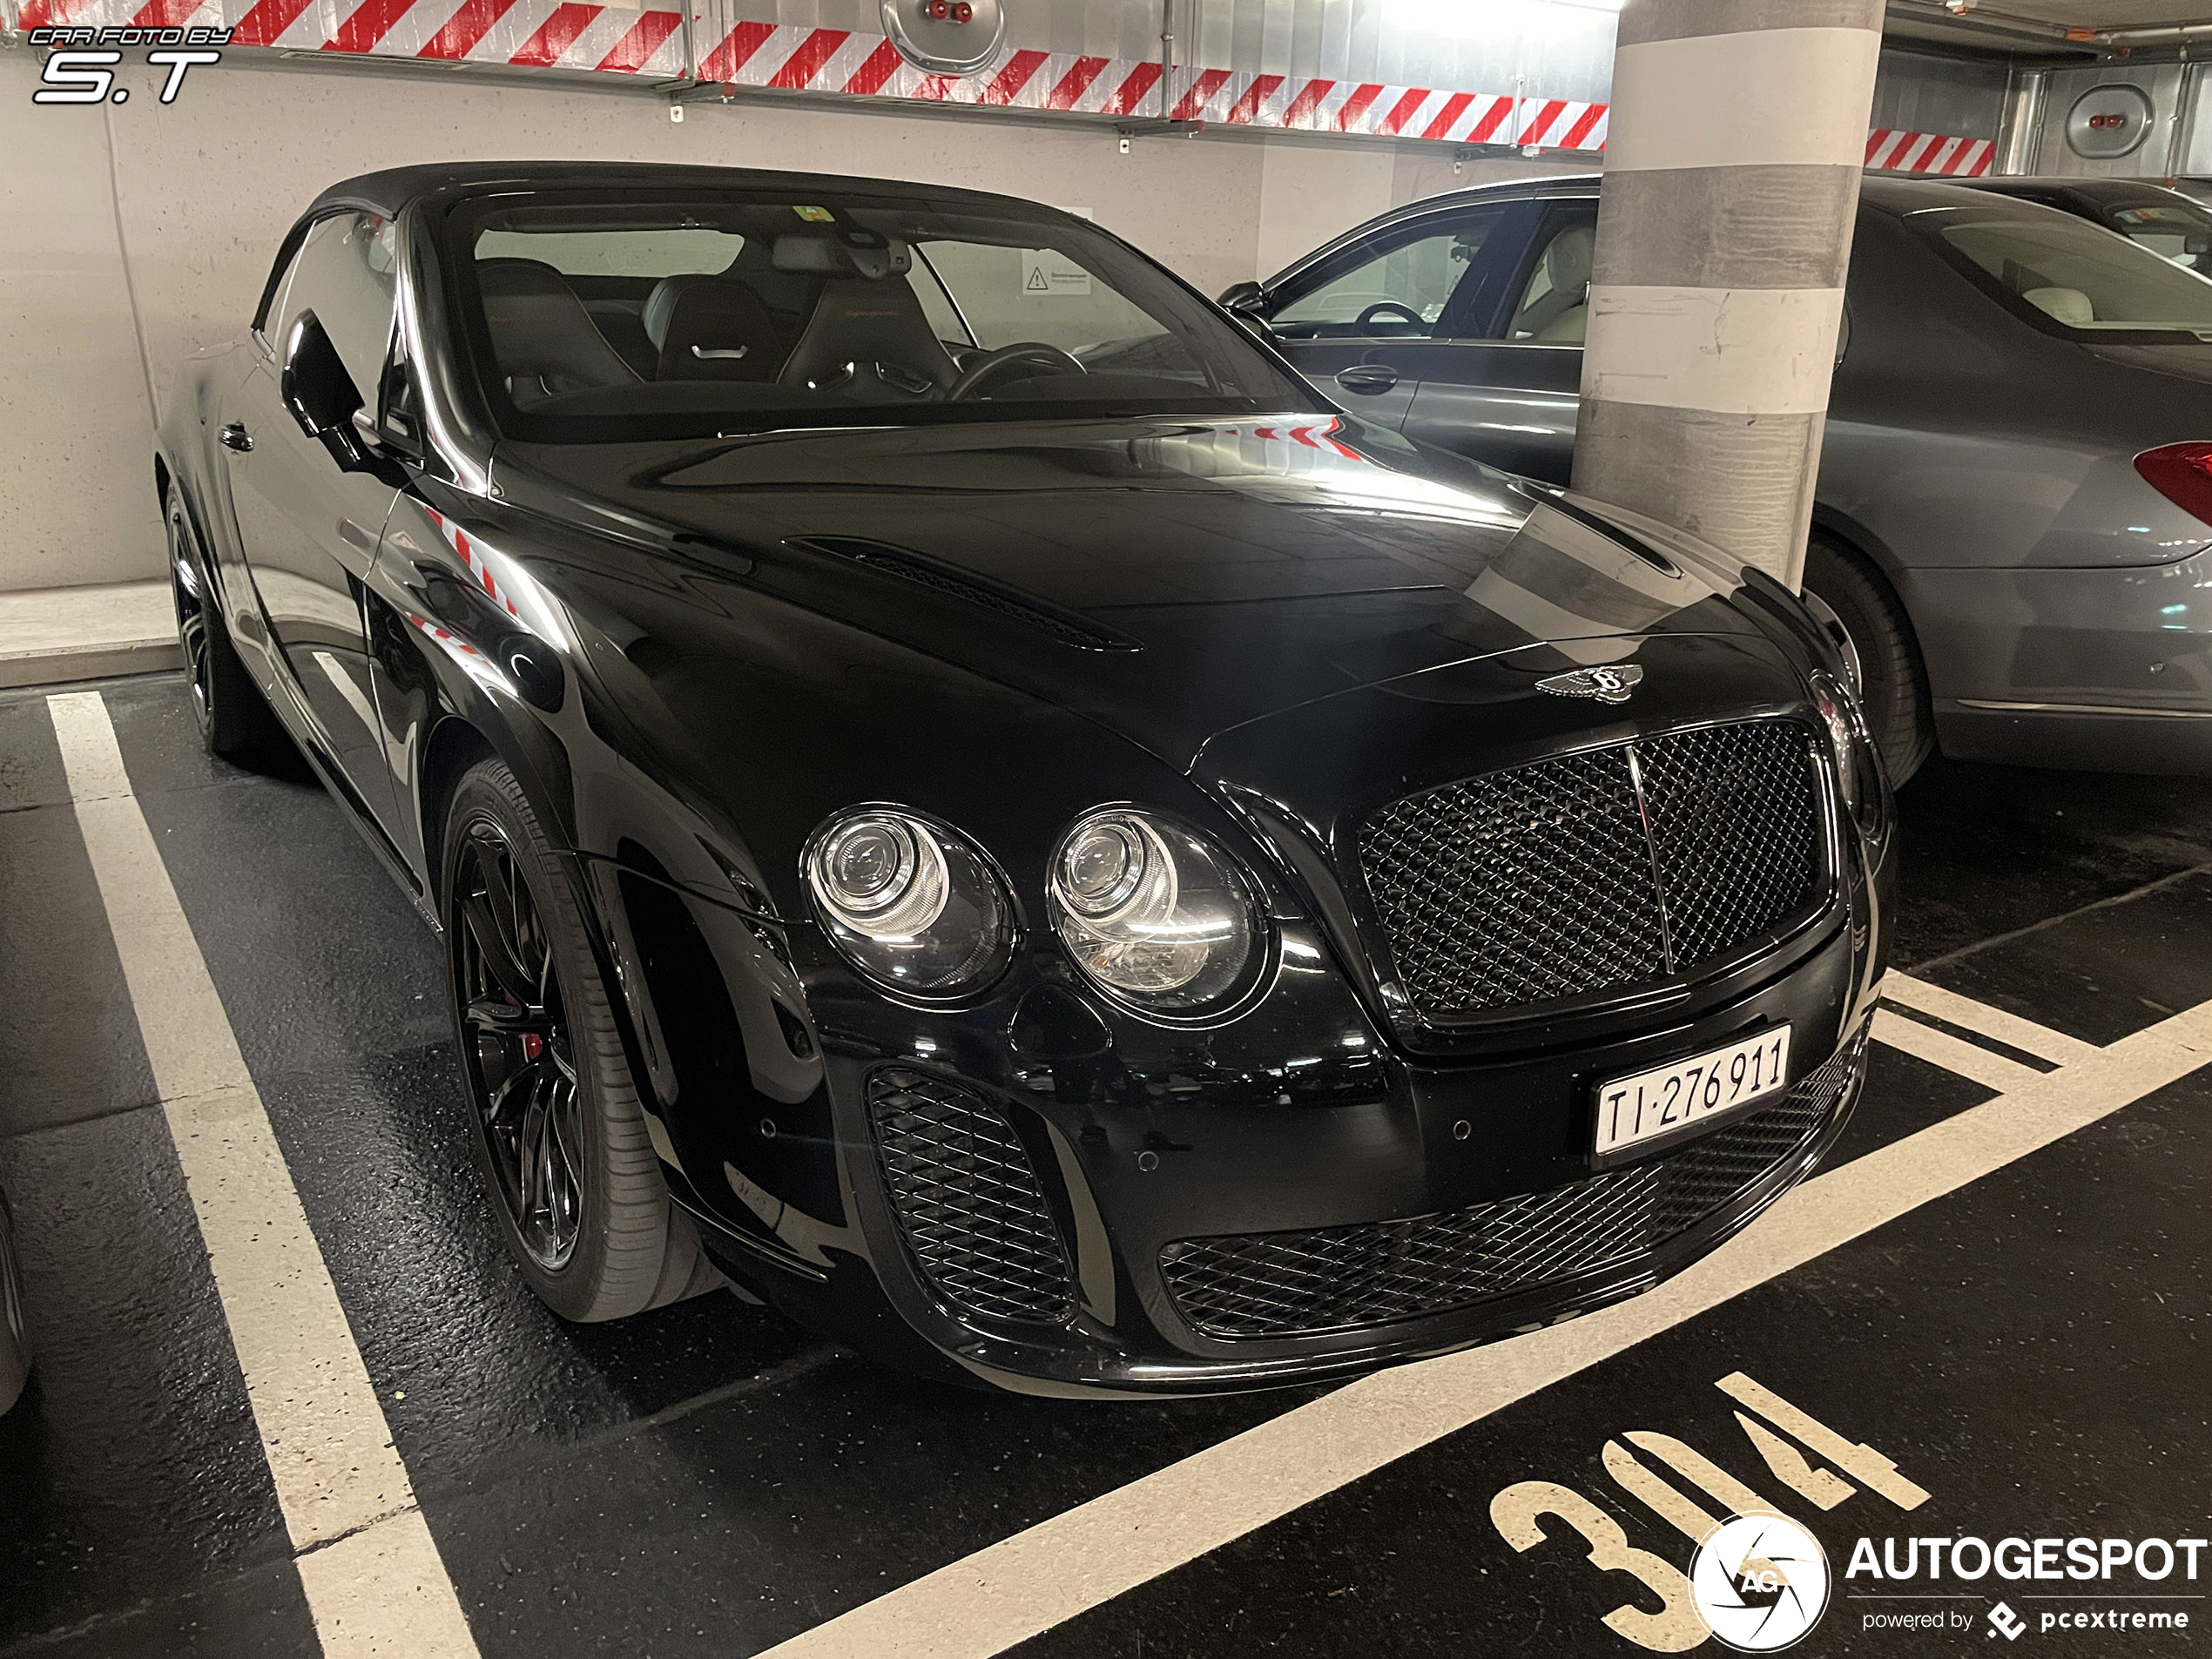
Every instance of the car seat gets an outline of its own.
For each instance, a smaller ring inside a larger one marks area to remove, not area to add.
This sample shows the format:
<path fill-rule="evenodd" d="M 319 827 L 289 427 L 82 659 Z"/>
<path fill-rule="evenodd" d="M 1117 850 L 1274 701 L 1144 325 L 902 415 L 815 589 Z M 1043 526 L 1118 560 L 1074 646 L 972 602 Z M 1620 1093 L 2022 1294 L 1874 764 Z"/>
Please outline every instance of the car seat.
<path fill-rule="evenodd" d="M 894 401 L 930 396 L 949 388 L 958 373 L 905 276 L 911 257 L 903 244 L 854 247 L 821 237 L 779 237 L 774 249 L 774 265 L 784 272 L 822 272 L 827 276 L 806 326 L 780 377 L 782 383 L 814 391 L 850 390 L 864 399 Z"/>
<path fill-rule="evenodd" d="M 786 354 L 784 341 L 758 293 L 746 283 L 719 276 L 683 275 L 663 279 L 647 299 L 641 316 L 644 332 L 657 352 L 657 380 L 721 380 L 772 381 L 779 378 Z"/>
<path fill-rule="evenodd" d="M 1549 291 L 1527 307 L 1513 323 L 1512 335 L 1541 343 L 1580 344 L 1585 336 L 1588 294 L 1594 266 L 1595 227 L 1589 225 L 1571 225 L 1555 233 L 1541 257 Z"/>
<path fill-rule="evenodd" d="M 542 262 L 521 258 L 480 260 L 475 268 L 496 365 L 516 408 L 527 409 L 565 392 L 637 383 L 640 377 L 599 332 L 581 300 L 557 269 Z"/>
<path fill-rule="evenodd" d="M 2086 293 L 2075 288 L 2059 287 L 2045 287 L 2027 290 L 2020 296 L 2024 300 L 2068 327 L 2087 327 L 2096 321 L 2093 303 Z"/>

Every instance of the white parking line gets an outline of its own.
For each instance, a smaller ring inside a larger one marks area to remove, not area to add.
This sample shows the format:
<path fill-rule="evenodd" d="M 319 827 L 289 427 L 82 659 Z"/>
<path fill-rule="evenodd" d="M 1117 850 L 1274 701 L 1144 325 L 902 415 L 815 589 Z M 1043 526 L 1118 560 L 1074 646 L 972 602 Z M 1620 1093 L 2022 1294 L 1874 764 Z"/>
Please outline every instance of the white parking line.
<path fill-rule="evenodd" d="M 1736 1297 L 2070 1134 L 2212 1062 L 2212 1002 L 2207 1002 L 2045 1075 L 2028 1071 L 2018 1088 L 1806 1182 L 1738 1238 L 1666 1284 L 1613 1308 L 1512 1341 L 1384 1372 L 1360 1380 L 917 1580 L 768 1650 L 755 1659 L 986 1659 L 1253 1531 L 1423 1447 Z"/>
<path fill-rule="evenodd" d="M 242 1373 L 319 1637 L 327 1658 L 475 1659 L 477 1649 L 410 1483 L 236 1039 L 129 780 L 101 695 L 89 691 L 47 699 L 80 826 Z"/>
<path fill-rule="evenodd" d="M 2003 1043 L 2017 1050 L 2062 1065 L 2097 1054 L 2095 1046 L 2011 1013 L 1987 1005 L 1894 969 L 1883 979 L 1879 991 L 1885 999 Z"/>
<path fill-rule="evenodd" d="M 1874 1015 L 1871 1035 L 1877 1040 L 2001 1092 L 2025 1085 L 2044 1073 L 1885 1008 L 1878 1008 Z"/>

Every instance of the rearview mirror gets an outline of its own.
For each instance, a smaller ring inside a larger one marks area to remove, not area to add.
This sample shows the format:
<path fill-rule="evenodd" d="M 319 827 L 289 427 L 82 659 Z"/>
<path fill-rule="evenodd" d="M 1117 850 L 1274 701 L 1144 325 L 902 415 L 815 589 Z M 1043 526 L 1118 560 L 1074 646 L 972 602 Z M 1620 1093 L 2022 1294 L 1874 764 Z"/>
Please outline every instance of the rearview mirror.
<path fill-rule="evenodd" d="M 312 311 L 306 311 L 296 320 L 287 343 L 279 382 L 280 399 L 306 435 L 320 442 L 342 470 L 366 470 L 373 462 L 354 425 L 354 418 L 364 408 L 363 399 L 320 322 Z"/>

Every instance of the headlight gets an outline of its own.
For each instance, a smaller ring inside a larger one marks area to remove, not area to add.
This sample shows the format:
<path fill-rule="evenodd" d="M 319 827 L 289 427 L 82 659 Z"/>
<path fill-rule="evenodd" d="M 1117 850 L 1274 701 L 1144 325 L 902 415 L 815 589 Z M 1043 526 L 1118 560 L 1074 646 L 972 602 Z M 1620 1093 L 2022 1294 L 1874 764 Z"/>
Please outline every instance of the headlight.
<path fill-rule="evenodd" d="M 1858 697 L 1835 675 L 1817 670 L 1810 678 L 1811 687 L 1833 752 L 1844 803 L 1863 832 L 1878 840 L 1885 831 L 1884 800 L 1885 783 L 1878 752 L 1867 728 Z"/>
<path fill-rule="evenodd" d="M 867 807 L 841 814 L 817 831 L 802 856 L 805 879 L 818 919 L 835 947 L 860 973 L 888 988 L 928 996 L 950 996 L 985 985 L 1003 968 L 1013 941 L 1013 907 L 995 873 L 955 833 L 919 818 L 891 808 Z"/>
<path fill-rule="evenodd" d="M 1223 1001 L 1244 985 L 1261 945 L 1260 923 L 1250 886 L 1229 857 L 1194 831 L 1134 809 L 1117 807 L 1097 810 L 1078 819 L 1063 838 L 1052 862 L 1047 894 L 1057 933 L 1080 970 L 1106 992 L 1140 1007 L 1170 1014 L 1194 1012 Z"/>

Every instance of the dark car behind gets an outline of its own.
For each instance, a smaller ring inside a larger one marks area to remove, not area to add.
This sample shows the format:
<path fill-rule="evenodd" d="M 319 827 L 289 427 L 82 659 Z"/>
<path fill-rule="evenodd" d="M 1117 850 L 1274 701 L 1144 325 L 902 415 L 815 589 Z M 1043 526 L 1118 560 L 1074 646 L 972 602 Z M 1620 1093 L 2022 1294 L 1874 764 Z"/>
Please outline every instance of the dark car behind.
<path fill-rule="evenodd" d="M 2106 769 L 2212 771 L 2212 282 L 2048 207 L 1947 184 L 1867 178 L 1863 191 L 1804 583 L 1851 643 L 1864 674 L 1868 717 L 1900 781 L 1937 745 L 1955 757 Z M 1348 233 L 1266 282 L 1224 297 L 1231 308 L 1268 323 L 1284 352 L 1348 408 L 1420 441 L 1557 483 L 1570 476 L 1600 180 L 1568 178 L 1495 185 L 1415 203 Z"/>

